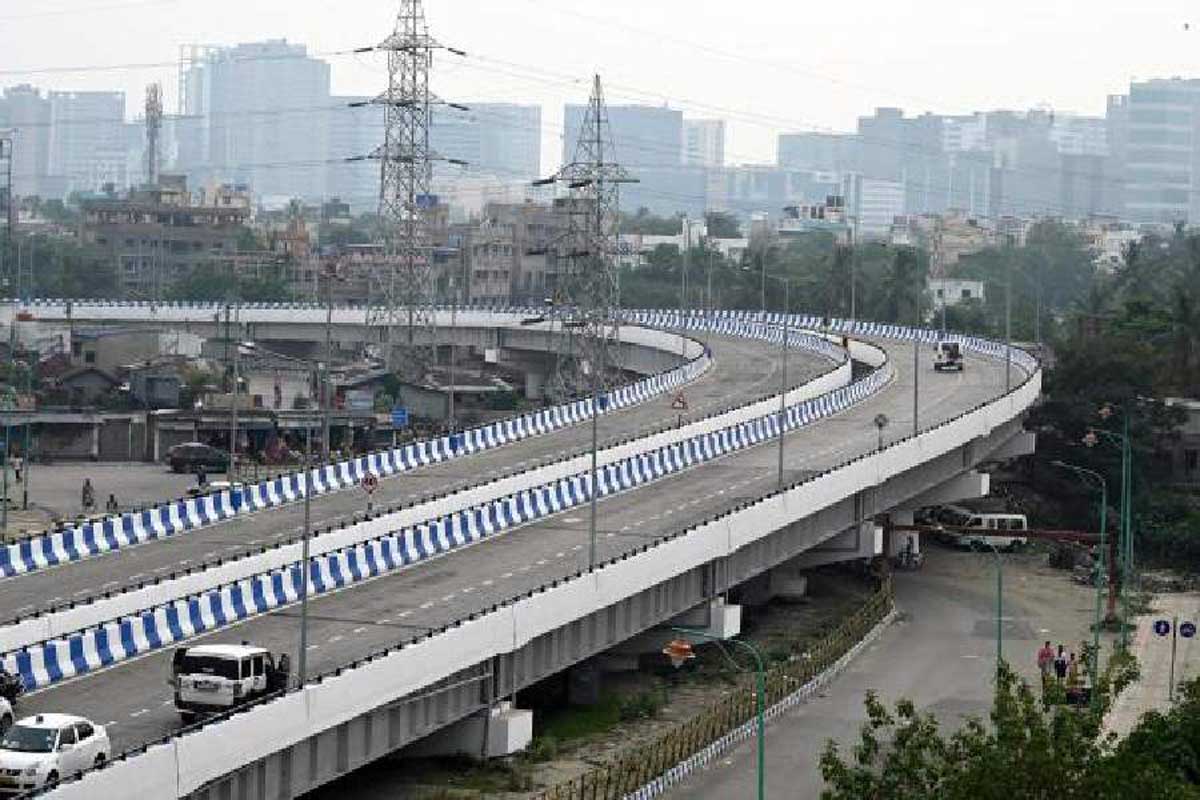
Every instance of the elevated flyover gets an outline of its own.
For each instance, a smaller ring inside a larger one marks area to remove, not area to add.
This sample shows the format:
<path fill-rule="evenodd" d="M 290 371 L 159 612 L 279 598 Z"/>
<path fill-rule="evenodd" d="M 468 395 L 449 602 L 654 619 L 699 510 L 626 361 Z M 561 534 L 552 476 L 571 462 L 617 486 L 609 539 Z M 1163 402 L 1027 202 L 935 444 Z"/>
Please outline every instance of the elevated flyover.
<path fill-rule="evenodd" d="M 894 376 L 880 392 L 786 438 L 784 488 L 779 490 L 773 449 L 762 447 L 744 450 L 601 503 L 600 569 L 586 569 L 586 520 L 568 512 L 418 566 L 313 601 L 310 662 L 325 675 L 306 686 L 226 718 L 179 733 L 166 686 L 166 654 L 151 655 L 35 694 L 27 702 L 30 709 L 68 708 L 111 723 L 119 745 L 148 748 L 52 793 L 55 797 L 122 796 L 135 780 L 142 794 L 185 797 L 292 797 L 458 720 L 488 709 L 521 688 L 696 607 L 704 607 L 749 580 L 820 549 L 844 559 L 876 554 L 872 518 L 970 476 L 977 465 L 1026 447 L 1019 418 L 1040 390 L 1040 373 L 1034 361 L 1018 353 L 1013 391 L 1006 393 L 998 348 L 983 342 L 969 354 L 967 371 L 960 375 L 920 374 L 920 436 L 911 436 L 913 399 L 912 347 L 903 330 L 872 329 L 889 355 Z M 297 638 L 295 613 L 287 609 L 248 621 L 230 635 L 291 651 Z M 875 417 L 882 412 L 892 420 L 883 449 L 877 451 Z"/>

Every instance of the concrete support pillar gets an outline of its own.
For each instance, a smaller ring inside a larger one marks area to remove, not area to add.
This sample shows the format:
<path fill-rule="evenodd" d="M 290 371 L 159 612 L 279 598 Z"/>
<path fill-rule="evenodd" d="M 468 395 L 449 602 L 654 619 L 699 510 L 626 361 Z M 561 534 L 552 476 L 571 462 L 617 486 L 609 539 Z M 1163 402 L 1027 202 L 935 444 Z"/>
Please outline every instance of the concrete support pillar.
<path fill-rule="evenodd" d="M 637 660 L 639 655 L 658 655 L 669 640 L 680 637 L 672 628 L 690 628 L 714 637 L 725 639 L 737 636 L 741 631 L 742 606 L 728 603 L 721 597 L 688 610 L 664 624 L 656 627 L 617 645 L 600 657 L 599 666 L 606 671 L 630 671 L 637 668 Z"/>
<path fill-rule="evenodd" d="M 526 370 L 524 374 L 525 380 L 525 396 L 527 400 L 539 400 L 544 398 L 545 394 L 545 385 L 547 378 L 546 372 L 531 368 Z"/>
<path fill-rule="evenodd" d="M 524 750 L 533 739 L 533 711 L 514 708 L 510 701 L 501 701 L 486 711 L 478 713 L 442 729 L 402 751 L 402 757 L 421 758 L 435 756 L 460 755 L 487 759 L 505 757 Z"/>
<path fill-rule="evenodd" d="M 891 531 L 890 541 L 885 542 L 885 554 L 889 557 L 895 557 L 911 547 L 913 554 L 919 553 L 920 549 L 919 533 L 904 531 Z M 895 509 L 890 513 L 891 525 L 912 525 L 914 520 L 913 511 L 906 509 Z"/>

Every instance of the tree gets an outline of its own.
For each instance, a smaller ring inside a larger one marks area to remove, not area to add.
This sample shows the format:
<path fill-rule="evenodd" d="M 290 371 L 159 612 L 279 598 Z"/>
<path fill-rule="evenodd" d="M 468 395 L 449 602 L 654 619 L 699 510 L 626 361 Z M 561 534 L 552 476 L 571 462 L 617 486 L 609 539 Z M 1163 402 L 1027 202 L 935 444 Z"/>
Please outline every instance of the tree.
<path fill-rule="evenodd" d="M 709 212 L 704 215 L 708 236 L 715 238 L 741 238 L 741 227 L 736 217 L 725 212 Z"/>
<path fill-rule="evenodd" d="M 1200 748 L 1200 680 L 1186 687 L 1183 701 L 1167 715 L 1148 715 L 1126 740 L 1111 751 L 1100 737 L 1100 722 L 1114 690 L 1132 677 L 1127 667 L 1118 670 L 1112 687 L 1104 678 L 1100 682 L 1100 713 L 1061 705 L 1061 692 L 1050 691 L 1048 706 L 1006 667 L 1001 670 L 989 723 L 970 718 L 960 729 L 946 736 L 933 715 L 919 712 L 910 701 L 900 700 L 891 712 L 873 693 L 866 697 L 867 720 L 848 760 L 835 742 L 829 742 L 821 758 L 821 771 L 827 785 L 822 800 L 1010 800 L 1030 798 L 1052 800 L 1116 800 L 1133 797 L 1155 800 L 1194 800 L 1199 797 L 1197 758 Z"/>

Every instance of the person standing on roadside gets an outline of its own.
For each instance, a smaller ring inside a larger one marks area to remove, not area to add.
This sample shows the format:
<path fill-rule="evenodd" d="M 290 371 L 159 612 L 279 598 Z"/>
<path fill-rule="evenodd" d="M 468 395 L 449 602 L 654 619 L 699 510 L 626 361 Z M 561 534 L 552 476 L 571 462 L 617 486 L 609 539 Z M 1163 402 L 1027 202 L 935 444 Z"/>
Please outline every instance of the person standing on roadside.
<path fill-rule="evenodd" d="M 89 478 L 85 478 L 82 488 L 81 497 L 81 503 L 84 513 L 89 512 L 93 510 L 95 506 L 95 495 L 93 486 Z"/>
<path fill-rule="evenodd" d="M 22 479 L 23 459 L 18 455 L 14 455 L 10 460 L 14 470 L 16 483 L 21 483 Z"/>
<path fill-rule="evenodd" d="M 1069 662 L 1065 650 L 1064 646 L 1060 644 L 1057 651 L 1054 661 L 1054 666 L 1055 674 L 1059 683 L 1063 683 L 1067 676 Z"/>
<path fill-rule="evenodd" d="M 1049 684 L 1054 668 L 1055 654 L 1050 641 L 1045 641 L 1044 646 L 1038 650 L 1036 658 L 1039 671 L 1042 679 L 1043 687 Z"/>

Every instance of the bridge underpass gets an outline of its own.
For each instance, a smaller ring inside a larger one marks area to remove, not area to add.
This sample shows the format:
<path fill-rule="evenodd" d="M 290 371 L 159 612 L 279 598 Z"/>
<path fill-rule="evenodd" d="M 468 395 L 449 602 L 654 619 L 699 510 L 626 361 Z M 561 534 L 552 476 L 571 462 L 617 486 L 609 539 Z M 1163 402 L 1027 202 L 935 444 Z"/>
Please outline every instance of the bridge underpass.
<path fill-rule="evenodd" d="M 1019 421 L 999 426 L 982 439 L 834 504 L 704 567 L 682 573 L 464 673 L 446 678 L 444 691 L 432 687 L 275 754 L 216 783 L 205 797 L 290 797 L 409 742 L 434 729 L 487 706 L 492 701 L 709 600 L 876 514 L 951 480 L 1005 447 L 1020 433 Z M 318 648 L 309 654 L 316 670 L 335 669 L 415 632 L 437 628 L 547 583 L 574 575 L 586 564 L 586 522 L 569 512 L 418 567 L 314 601 L 310 639 Z M 751 449 L 602 503 L 601 558 L 638 551 L 644 544 L 771 493 L 777 484 L 772 446 Z M 30 699 L 30 707 L 71 707 L 102 721 L 115 721 L 114 736 L 120 744 L 142 743 L 176 727 L 168 689 L 155 690 L 168 669 L 162 653 L 41 692 Z M 911 373 L 905 368 L 912 346 L 889 344 L 899 376 L 884 392 L 834 418 L 787 437 L 787 482 L 842 464 L 877 447 L 873 416 L 882 411 L 893 418 L 893 439 L 911 429 Z M 963 375 L 921 375 L 922 427 L 931 427 L 1003 392 L 1003 365 L 976 357 Z M 297 621 L 290 610 L 249 621 L 223 639 L 245 638 L 281 651 L 294 648 Z"/>

